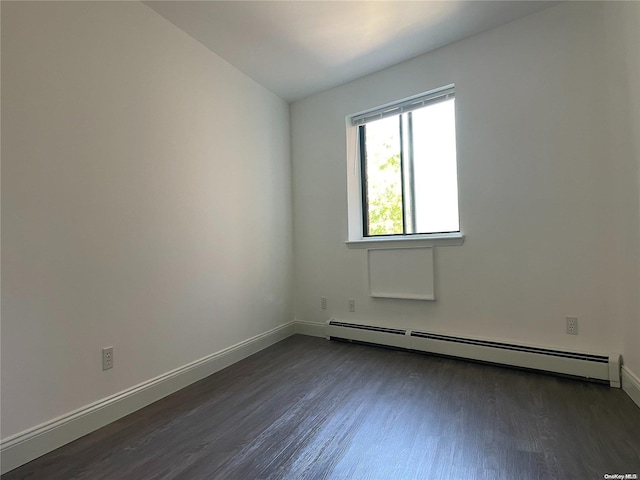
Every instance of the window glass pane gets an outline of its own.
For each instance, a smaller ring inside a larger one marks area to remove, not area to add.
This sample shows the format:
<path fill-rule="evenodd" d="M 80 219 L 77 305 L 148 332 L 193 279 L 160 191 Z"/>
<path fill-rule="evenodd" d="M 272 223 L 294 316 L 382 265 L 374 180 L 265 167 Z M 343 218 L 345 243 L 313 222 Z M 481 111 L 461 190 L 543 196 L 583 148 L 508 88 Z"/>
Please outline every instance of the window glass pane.
<path fill-rule="evenodd" d="M 413 134 L 413 159 L 416 233 L 454 232 L 459 230 L 455 129 L 455 99 L 450 99 L 412 112 Z"/>
<path fill-rule="evenodd" d="M 368 211 L 368 235 L 386 235 L 403 233 L 402 207 L 402 192 L 401 173 L 399 120 L 397 116 L 366 123 L 366 176 Z"/>

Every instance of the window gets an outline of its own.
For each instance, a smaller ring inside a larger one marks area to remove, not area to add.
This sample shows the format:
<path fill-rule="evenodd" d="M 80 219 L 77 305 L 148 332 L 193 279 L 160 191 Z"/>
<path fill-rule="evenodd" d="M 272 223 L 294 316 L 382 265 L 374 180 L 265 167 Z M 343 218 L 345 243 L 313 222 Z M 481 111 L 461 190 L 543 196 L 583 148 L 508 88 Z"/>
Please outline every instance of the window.
<path fill-rule="evenodd" d="M 392 236 L 396 239 L 414 235 L 424 235 L 460 233 L 458 206 L 454 86 L 449 86 L 415 97 L 351 117 L 351 127 L 356 129 L 360 178 L 361 222 L 361 239 Z"/>

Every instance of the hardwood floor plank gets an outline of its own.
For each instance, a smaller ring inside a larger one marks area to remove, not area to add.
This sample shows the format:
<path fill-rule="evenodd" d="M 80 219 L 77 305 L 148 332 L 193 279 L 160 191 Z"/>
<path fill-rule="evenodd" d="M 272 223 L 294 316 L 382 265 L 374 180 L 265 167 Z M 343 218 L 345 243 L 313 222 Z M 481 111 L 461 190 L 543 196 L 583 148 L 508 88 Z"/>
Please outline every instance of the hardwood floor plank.
<path fill-rule="evenodd" d="M 429 479 L 452 478 L 504 480 L 602 478 L 605 473 L 640 473 L 640 409 L 619 389 L 572 379 L 407 352 L 296 335 L 95 432 L 2 476 L 2 480 L 33 479 L 61 480 L 186 479 Z"/>

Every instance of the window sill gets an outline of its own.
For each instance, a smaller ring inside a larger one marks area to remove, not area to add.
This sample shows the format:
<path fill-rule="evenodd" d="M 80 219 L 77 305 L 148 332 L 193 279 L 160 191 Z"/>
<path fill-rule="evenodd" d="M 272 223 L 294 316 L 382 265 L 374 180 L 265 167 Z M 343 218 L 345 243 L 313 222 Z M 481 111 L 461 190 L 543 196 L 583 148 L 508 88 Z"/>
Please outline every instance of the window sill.
<path fill-rule="evenodd" d="M 407 236 L 387 236 L 371 237 L 354 240 L 349 240 L 345 242 L 348 248 L 353 249 L 361 249 L 381 247 L 422 247 L 445 246 L 458 246 L 464 244 L 465 236 L 461 233 L 450 233 L 446 234 L 415 235 Z"/>

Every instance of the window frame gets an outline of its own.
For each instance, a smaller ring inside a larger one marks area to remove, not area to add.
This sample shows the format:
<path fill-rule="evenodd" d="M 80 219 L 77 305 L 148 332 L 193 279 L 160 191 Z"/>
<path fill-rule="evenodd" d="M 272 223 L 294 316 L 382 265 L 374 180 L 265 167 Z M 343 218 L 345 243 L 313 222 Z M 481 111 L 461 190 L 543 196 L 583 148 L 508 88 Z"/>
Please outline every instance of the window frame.
<path fill-rule="evenodd" d="M 435 233 L 407 233 L 383 235 L 365 235 L 367 210 L 365 189 L 367 184 L 364 175 L 364 159 L 362 154 L 365 138 L 360 133 L 360 127 L 366 123 L 368 119 L 376 119 L 399 115 L 450 98 L 445 96 L 455 97 L 455 84 L 450 84 L 424 93 L 393 102 L 346 117 L 347 143 L 348 191 L 348 240 L 345 242 L 349 248 L 368 248 L 378 246 L 390 247 L 395 246 L 433 246 L 462 245 L 465 239 L 460 208 L 460 192 L 458 187 L 458 211 L 459 231 L 455 232 Z M 457 182 L 459 187 L 459 163 L 456 157 Z M 424 103 L 419 106 L 415 106 L 420 102 Z"/>

